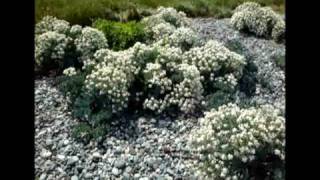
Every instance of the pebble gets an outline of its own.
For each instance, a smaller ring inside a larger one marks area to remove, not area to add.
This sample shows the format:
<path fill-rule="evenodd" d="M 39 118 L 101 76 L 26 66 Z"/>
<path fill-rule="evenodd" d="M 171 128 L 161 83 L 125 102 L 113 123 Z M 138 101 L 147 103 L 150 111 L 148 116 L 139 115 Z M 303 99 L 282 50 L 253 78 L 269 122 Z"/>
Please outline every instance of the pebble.
<path fill-rule="evenodd" d="M 120 175 L 121 171 L 117 168 L 114 167 L 112 170 L 112 174 L 116 176 Z"/>
<path fill-rule="evenodd" d="M 80 179 L 76 176 L 73 176 L 72 175 L 71 180 L 77 180 Z"/>

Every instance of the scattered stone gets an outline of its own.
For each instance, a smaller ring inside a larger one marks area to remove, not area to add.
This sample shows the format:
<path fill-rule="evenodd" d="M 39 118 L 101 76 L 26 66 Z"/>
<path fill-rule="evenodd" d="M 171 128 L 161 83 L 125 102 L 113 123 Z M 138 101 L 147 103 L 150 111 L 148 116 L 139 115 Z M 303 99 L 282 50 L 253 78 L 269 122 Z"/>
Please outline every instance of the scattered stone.
<path fill-rule="evenodd" d="M 72 175 L 71 180 L 77 180 L 80 179 L 76 176 L 73 176 Z"/>
<path fill-rule="evenodd" d="M 112 170 L 112 174 L 116 176 L 120 175 L 121 171 L 117 168 L 114 167 Z"/>

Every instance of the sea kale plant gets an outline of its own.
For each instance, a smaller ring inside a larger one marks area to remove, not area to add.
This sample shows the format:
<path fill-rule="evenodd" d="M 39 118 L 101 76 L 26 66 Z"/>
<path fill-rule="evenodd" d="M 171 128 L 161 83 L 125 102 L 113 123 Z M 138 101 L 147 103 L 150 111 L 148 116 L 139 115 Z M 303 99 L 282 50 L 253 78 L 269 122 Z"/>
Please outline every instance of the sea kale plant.
<path fill-rule="evenodd" d="M 284 117 L 280 115 L 280 111 L 270 105 L 266 105 L 255 108 L 254 107 L 243 109 L 234 104 L 223 105 L 218 108 L 205 113 L 205 117 L 200 119 L 200 127 L 192 131 L 189 142 L 194 151 L 199 153 L 200 159 L 198 170 L 200 176 L 205 176 L 206 178 L 219 180 L 226 179 L 234 180 L 255 178 L 253 179 L 263 179 L 267 178 L 276 179 L 284 179 L 285 139 L 285 121 Z"/>
<path fill-rule="evenodd" d="M 269 7 L 262 7 L 258 4 L 253 2 L 247 2 L 240 5 L 235 9 L 230 21 L 234 28 L 240 31 L 252 33 L 259 37 L 270 38 L 274 39 L 275 41 L 280 42 L 284 41 L 285 33 L 285 23 L 281 16 L 275 12 Z"/>

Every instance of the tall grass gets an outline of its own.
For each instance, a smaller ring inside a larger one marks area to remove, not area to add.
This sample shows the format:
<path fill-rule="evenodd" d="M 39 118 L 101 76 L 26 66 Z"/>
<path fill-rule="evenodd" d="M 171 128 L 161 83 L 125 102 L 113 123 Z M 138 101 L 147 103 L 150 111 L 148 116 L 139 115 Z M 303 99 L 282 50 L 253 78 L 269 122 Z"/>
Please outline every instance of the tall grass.
<path fill-rule="evenodd" d="M 173 7 L 179 10 L 183 10 L 189 16 L 193 17 L 202 16 L 225 17 L 229 17 L 233 9 L 238 5 L 249 0 L 35 0 L 36 18 L 35 16 L 37 22 L 43 17 L 47 15 L 51 15 L 68 21 L 74 24 L 90 25 L 94 19 L 101 18 L 120 21 L 136 20 L 142 17 L 137 12 L 147 9 L 154 9 L 160 6 Z M 259 3 L 262 5 L 270 6 L 275 10 L 281 13 L 284 13 L 284 0 L 250 0 Z"/>

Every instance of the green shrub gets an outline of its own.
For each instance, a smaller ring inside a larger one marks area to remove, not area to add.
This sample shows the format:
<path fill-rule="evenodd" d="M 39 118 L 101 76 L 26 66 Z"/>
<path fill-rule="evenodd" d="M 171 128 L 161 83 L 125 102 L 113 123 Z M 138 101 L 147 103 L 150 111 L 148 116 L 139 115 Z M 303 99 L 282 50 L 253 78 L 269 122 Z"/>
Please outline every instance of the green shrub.
<path fill-rule="evenodd" d="M 103 126 L 96 127 L 94 128 L 85 122 L 80 122 L 80 123 L 74 126 L 72 132 L 72 137 L 81 142 L 88 143 L 90 140 L 95 139 L 93 140 L 98 140 L 98 138 L 100 138 L 104 135 L 105 135 L 109 127 Z"/>
<path fill-rule="evenodd" d="M 137 42 L 144 42 L 144 37 L 145 37 L 143 25 L 138 22 L 133 21 L 124 23 L 107 20 L 102 19 L 98 19 L 93 23 L 93 27 L 94 27 L 102 31 L 105 35 L 108 41 L 110 48 L 114 50 L 121 50 L 126 49 L 132 46 Z"/>

